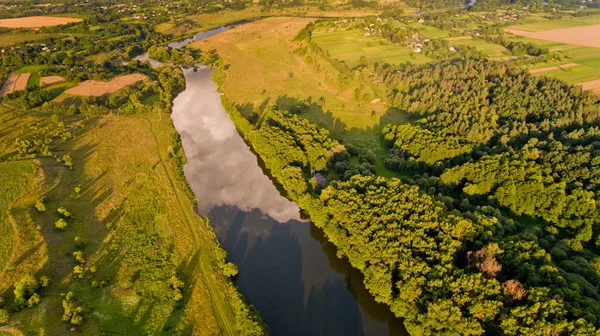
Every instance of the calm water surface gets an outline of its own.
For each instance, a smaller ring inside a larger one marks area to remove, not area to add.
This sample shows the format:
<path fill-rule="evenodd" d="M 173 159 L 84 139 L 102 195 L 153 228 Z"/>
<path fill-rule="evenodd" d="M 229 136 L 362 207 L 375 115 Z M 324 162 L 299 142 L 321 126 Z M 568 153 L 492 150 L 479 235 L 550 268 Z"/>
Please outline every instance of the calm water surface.
<path fill-rule="evenodd" d="M 401 321 L 393 316 L 387 306 L 375 303 L 362 284 L 362 275 L 345 261 L 336 258 L 334 246 L 327 241 L 320 230 L 300 216 L 298 206 L 283 197 L 261 168 L 256 156 L 252 153 L 237 132 L 234 125 L 223 108 L 215 85 L 210 78 L 212 70 L 203 68 L 197 72 L 185 70 L 187 89 L 174 100 L 173 122 L 181 137 L 188 161 L 184 169 L 187 178 L 200 203 L 199 212 L 209 218 L 218 238 L 229 254 L 229 259 L 237 265 L 240 271 L 235 281 L 249 302 L 257 307 L 273 335 L 407 335 Z"/>

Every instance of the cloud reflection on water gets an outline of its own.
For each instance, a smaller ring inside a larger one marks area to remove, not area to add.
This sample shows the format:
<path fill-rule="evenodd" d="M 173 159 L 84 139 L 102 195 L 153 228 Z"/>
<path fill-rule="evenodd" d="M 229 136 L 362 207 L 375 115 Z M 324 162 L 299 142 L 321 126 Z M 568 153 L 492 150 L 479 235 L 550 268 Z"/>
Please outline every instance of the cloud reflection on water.
<path fill-rule="evenodd" d="M 238 134 L 228 115 L 224 111 L 214 83 L 206 78 L 211 76 L 213 70 L 203 68 L 197 72 L 185 70 L 187 89 L 175 99 L 172 117 L 176 128 L 184 141 L 184 148 L 188 161 L 184 169 L 187 179 L 200 203 L 199 208 L 200 212 L 205 214 L 215 207 L 225 205 L 234 205 L 245 211 L 257 209 L 281 223 L 293 220 L 301 220 L 298 206 L 281 195 L 259 166 L 255 155 L 251 152 Z"/>

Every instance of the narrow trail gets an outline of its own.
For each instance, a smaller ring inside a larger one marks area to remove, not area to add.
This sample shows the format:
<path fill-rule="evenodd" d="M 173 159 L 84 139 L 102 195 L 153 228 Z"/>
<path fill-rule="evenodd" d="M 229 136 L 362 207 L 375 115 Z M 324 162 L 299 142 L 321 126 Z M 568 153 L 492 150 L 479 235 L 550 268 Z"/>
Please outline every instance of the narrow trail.
<path fill-rule="evenodd" d="M 206 284 L 208 287 L 212 303 L 212 307 L 216 308 L 217 312 L 216 316 L 218 320 L 221 320 L 222 330 L 227 335 L 236 335 L 235 329 L 226 317 L 225 310 L 222 305 L 225 300 L 221 295 L 217 285 L 211 275 L 207 270 L 202 260 L 202 256 L 200 256 L 199 261 L 201 271 Z M 149 123 L 151 132 L 156 141 L 156 151 L 160 161 L 160 163 L 163 168 L 175 195 L 180 209 L 186 220 L 189 229 L 192 234 L 195 249 L 199 251 L 201 246 L 199 237 L 194 227 L 193 221 L 190 217 L 189 212 L 185 210 L 178 190 L 165 164 L 160 151 L 160 142 L 154 131 L 152 121 L 144 117 L 138 117 L 145 120 Z"/>

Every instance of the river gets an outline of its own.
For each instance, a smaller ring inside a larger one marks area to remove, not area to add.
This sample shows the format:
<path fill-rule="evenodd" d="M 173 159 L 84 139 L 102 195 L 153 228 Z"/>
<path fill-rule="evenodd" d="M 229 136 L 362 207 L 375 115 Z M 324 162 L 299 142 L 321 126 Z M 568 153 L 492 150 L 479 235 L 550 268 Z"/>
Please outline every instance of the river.
<path fill-rule="evenodd" d="M 199 201 L 199 212 L 210 220 L 219 240 L 227 251 L 229 258 L 240 270 L 235 282 L 249 302 L 255 305 L 274 335 L 407 335 L 400 320 L 394 317 L 387 306 L 375 302 L 363 286 L 361 274 L 335 255 L 335 247 L 326 240 L 321 231 L 301 216 L 297 205 L 283 197 L 261 167 L 257 158 L 242 139 L 221 104 L 220 95 L 211 79 L 212 69 L 202 68 L 198 71 L 185 70 L 186 90 L 175 99 L 172 117 L 176 128 L 180 135 L 188 161 L 184 168 L 186 177 Z"/>

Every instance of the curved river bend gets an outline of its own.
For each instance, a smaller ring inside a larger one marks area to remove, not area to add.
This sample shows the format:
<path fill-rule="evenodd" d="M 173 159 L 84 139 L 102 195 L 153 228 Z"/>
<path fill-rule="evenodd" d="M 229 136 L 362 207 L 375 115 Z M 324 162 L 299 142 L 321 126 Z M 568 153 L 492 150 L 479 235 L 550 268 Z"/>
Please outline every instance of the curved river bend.
<path fill-rule="evenodd" d="M 257 307 L 273 335 L 357 335 L 408 335 L 399 319 L 395 318 L 387 306 L 375 302 L 362 283 L 362 275 L 347 262 L 336 257 L 335 247 L 326 240 L 321 231 L 309 222 L 301 218 L 298 206 L 284 197 L 260 167 L 259 162 L 240 136 L 222 105 L 216 86 L 211 79 L 212 70 L 203 68 L 198 71 L 185 70 L 186 90 L 175 99 L 172 117 L 176 128 L 180 135 L 188 161 L 184 168 L 186 177 L 199 201 L 199 212 L 210 220 L 219 240 L 228 253 L 228 258 L 240 268 L 235 282 L 249 302 Z"/>

